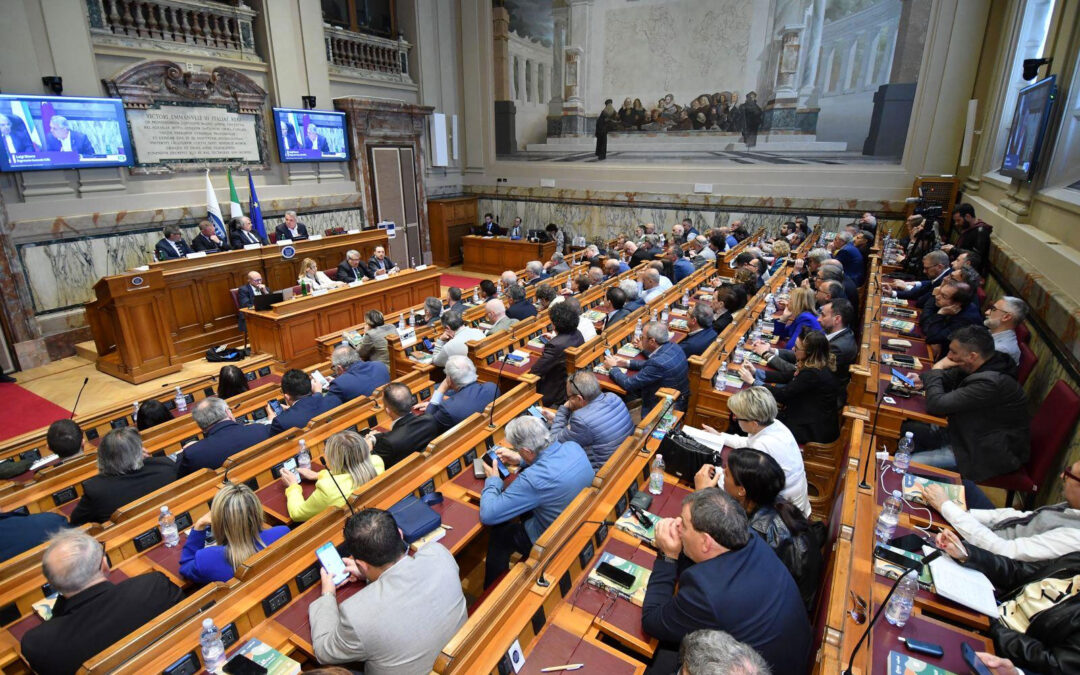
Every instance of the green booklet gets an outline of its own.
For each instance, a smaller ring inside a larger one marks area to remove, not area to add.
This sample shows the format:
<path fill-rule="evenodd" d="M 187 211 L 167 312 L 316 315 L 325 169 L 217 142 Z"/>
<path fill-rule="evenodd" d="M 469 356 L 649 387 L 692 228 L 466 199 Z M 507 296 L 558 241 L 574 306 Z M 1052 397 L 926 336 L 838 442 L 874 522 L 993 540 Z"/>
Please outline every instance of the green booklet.
<path fill-rule="evenodd" d="M 882 559 L 875 556 L 873 570 L 875 574 L 882 575 L 890 579 L 897 579 L 906 569 L 900 565 Z M 923 565 L 918 581 L 921 588 L 934 592 L 931 573 L 929 565 Z M 911 552 L 884 544 L 878 544 L 883 548 L 917 562 L 922 562 L 923 555 Z"/>
<path fill-rule="evenodd" d="M 234 656 L 239 654 L 244 656 L 266 669 L 267 675 L 295 675 L 300 673 L 300 663 L 292 659 L 257 639 L 253 638 L 246 642 Z M 222 666 L 215 670 L 215 673 L 223 673 Z"/>
<path fill-rule="evenodd" d="M 626 560 L 607 552 L 603 552 L 597 564 L 590 572 L 587 578 L 589 584 L 614 593 L 638 606 L 642 605 L 651 570 Z M 626 588 L 599 574 L 597 569 L 602 563 L 607 563 L 620 570 L 627 572 L 634 577 L 634 581 Z"/>
<path fill-rule="evenodd" d="M 888 662 L 888 675 L 956 675 L 955 673 L 930 664 L 917 657 L 896 651 L 890 651 Z"/>
<path fill-rule="evenodd" d="M 928 485 L 937 485 L 945 491 L 947 498 L 957 503 L 966 510 L 965 490 L 961 483 L 946 483 L 906 472 L 902 481 L 902 495 L 905 500 L 926 504 L 921 492 L 922 488 Z"/>
<path fill-rule="evenodd" d="M 646 528 L 638 520 L 628 509 L 615 523 L 616 528 L 639 538 L 650 543 L 654 540 L 655 534 L 655 525 L 659 521 L 659 517 L 646 511 L 643 511 L 646 517 L 652 521 L 652 525 Z"/>

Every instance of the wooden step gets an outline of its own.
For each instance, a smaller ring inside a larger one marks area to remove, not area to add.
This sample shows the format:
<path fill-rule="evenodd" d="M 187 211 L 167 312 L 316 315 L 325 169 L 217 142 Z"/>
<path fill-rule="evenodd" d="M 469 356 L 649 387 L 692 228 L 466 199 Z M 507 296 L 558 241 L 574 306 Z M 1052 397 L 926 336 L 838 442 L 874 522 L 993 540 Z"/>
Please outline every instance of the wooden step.
<path fill-rule="evenodd" d="M 95 341 L 91 340 L 85 342 L 75 344 L 75 354 L 92 362 L 96 362 L 98 354 Z"/>

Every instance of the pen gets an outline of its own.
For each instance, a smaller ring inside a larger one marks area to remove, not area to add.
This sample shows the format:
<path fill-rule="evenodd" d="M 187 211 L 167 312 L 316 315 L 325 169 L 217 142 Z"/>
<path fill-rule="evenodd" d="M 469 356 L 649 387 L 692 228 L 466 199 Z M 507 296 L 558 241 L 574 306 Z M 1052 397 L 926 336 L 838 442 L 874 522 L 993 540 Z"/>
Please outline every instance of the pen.
<path fill-rule="evenodd" d="M 571 671 L 577 670 L 583 668 L 585 664 L 581 663 L 574 664 L 568 664 L 560 666 L 555 666 L 544 668 L 542 668 L 540 672 L 548 673 L 548 672 Z"/>
<path fill-rule="evenodd" d="M 441 525 L 445 530 L 451 530 L 455 529 L 453 527 L 445 523 Z"/>

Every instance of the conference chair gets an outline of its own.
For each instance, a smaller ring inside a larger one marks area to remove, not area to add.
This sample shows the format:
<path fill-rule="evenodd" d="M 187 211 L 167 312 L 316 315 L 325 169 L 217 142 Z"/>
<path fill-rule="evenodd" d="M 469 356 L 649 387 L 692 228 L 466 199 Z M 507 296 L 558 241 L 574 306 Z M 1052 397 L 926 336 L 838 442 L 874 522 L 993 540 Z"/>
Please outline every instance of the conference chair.
<path fill-rule="evenodd" d="M 1017 378 L 1020 385 L 1023 387 L 1038 361 L 1038 358 L 1026 343 L 1019 342 L 1020 356 Z"/>
<path fill-rule="evenodd" d="M 1023 322 L 1015 327 L 1016 336 L 1019 343 L 1030 344 L 1031 331 Z"/>

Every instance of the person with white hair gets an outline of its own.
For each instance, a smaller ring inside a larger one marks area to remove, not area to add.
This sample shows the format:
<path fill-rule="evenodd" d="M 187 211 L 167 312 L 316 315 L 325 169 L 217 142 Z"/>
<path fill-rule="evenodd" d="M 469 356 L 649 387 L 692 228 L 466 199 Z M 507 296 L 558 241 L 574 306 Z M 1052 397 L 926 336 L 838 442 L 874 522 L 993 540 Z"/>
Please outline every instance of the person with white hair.
<path fill-rule="evenodd" d="M 528 286 L 537 283 L 546 277 L 544 267 L 544 265 L 539 261 L 534 260 L 526 263 L 525 270 L 525 285 Z"/>
<path fill-rule="evenodd" d="M 50 586 L 59 596 L 53 606 L 51 619 L 29 630 L 21 639 L 21 652 L 33 672 L 47 675 L 77 672 L 85 661 L 154 619 L 182 600 L 183 592 L 162 573 L 154 571 L 113 583 L 109 578 L 110 566 L 103 544 L 82 530 L 61 530 L 52 537 L 42 559 L 42 571 Z"/>
<path fill-rule="evenodd" d="M 1027 304 L 1019 298 L 1011 296 L 1005 296 L 994 302 L 986 311 L 984 324 L 990 331 L 994 340 L 995 350 L 1007 354 L 1018 366 L 1020 359 L 1020 351 L 1016 332 L 1016 327 L 1024 322 L 1028 309 Z"/>
<path fill-rule="evenodd" d="M 660 296 L 664 291 L 660 283 L 661 276 L 659 271 L 654 268 L 650 267 L 640 273 L 641 293 L 642 300 L 647 303 Z"/>
<path fill-rule="evenodd" d="M 295 211 L 289 210 L 284 213 L 283 219 L 283 223 L 275 228 L 275 233 L 277 241 L 290 240 L 294 241 L 302 239 L 307 239 L 309 236 L 308 231 L 305 225 L 297 221 L 297 215 Z"/>
<path fill-rule="evenodd" d="M 480 500 L 480 521 L 490 528 L 485 570 L 484 587 L 489 587 L 507 571 L 512 553 L 528 554 L 533 544 L 581 491 L 592 484 L 594 472 L 584 449 L 574 441 L 552 441 L 550 432 L 543 421 L 530 415 L 511 420 L 505 427 L 505 439 L 511 450 L 499 448 L 496 452 L 503 464 L 522 467 L 515 480 L 507 487 L 499 474 L 496 462 L 484 463 L 486 477 Z"/>
<path fill-rule="evenodd" d="M 859 287 L 862 283 L 864 272 L 864 261 L 862 253 L 854 246 L 852 234 L 846 231 L 837 232 L 833 247 L 833 257 L 840 261 L 843 266 L 845 274 Z"/>
<path fill-rule="evenodd" d="M 536 307 L 528 298 L 524 287 L 519 284 L 515 283 L 510 285 L 506 288 L 506 295 L 512 304 L 506 309 L 507 316 L 517 320 L 522 321 L 536 315 L 538 312 Z"/>
<path fill-rule="evenodd" d="M 589 263 L 591 267 L 599 267 L 601 263 L 600 258 L 600 252 L 599 247 L 595 244 L 590 244 L 584 249 L 583 260 Z"/>
<path fill-rule="evenodd" d="M 570 267 L 561 252 L 555 251 L 548 262 L 544 264 L 544 270 L 549 276 L 569 271 Z"/>
<path fill-rule="evenodd" d="M 605 279 L 604 270 L 600 267 L 594 266 L 588 268 L 586 276 L 591 286 L 596 286 L 602 283 Z"/>
<path fill-rule="evenodd" d="M 510 270 L 506 270 L 501 274 L 500 279 L 502 286 L 504 290 L 510 286 L 518 283 L 516 273 Z"/>
<path fill-rule="evenodd" d="M 362 359 L 356 350 L 347 344 L 335 348 L 331 356 L 332 381 L 324 394 L 329 397 L 336 399 L 335 406 L 362 396 L 371 396 L 377 388 L 390 382 L 390 371 L 383 361 Z M 318 380 L 312 379 L 312 388 L 316 393 L 323 391 Z"/>
<path fill-rule="evenodd" d="M 639 283 L 631 279 L 623 279 L 619 284 L 619 288 L 623 291 L 626 297 L 624 308 L 630 313 L 644 306 L 644 301 L 640 299 Z"/>
<path fill-rule="evenodd" d="M 478 382 L 476 367 L 468 357 L 463 355 L 455 355 L 448 358 L 444 367 L 445 377 L 429 401 L 418 405 L 416 409 L 432 416 L 443 431 L 458 424 L 472 414 L 482 411 L 498 397 L 500 391 L 494 382 Z"/>
<path fill-rule="evenodd" d="M 716 251 L 710 246 L 708 238 L 704 235 L 698 235 L 693 241 L 694 252 L 693 256 L 707 263 L 715 263 L 716 259 Z"/>
<path fill-rule="evenodd" d="M 685 410 L 689 397 L 688 361 L 681 348 L 673 341 L 666 325 L 657 321 L 651 321 L 644 326 L 638 346 L 647 359 L 643 360 L 614 356 L 605 357 L 605 364 L 613 381 L 631 395 L 638 394 L 641 398 L 643 416 L 657 404 L 657 390 L 664 386 L 680 392 L 675 407 L 679 410 Z M 634 373 L 629 375 L 623 368 Z"/>
<path fill-rule="evenodd" d="M 181 477 L 203 468 L 215 470 L 223 465 L 228 457 L 269 438 L 270 430 L 269 425 L 257 424 L 244 425 L 236 422 L 232 411 L 224 400 L 212 395 L 198 402 L 192 412 L 192 418 L 200 428 L 203 438 L 185 447 L 177 459 L 177 475 Z"/>
<path fill-rule="evenodd" d="M 512 326 L 518 323 L 518 319 L 507 316 L 506 312 L 506 308 L 502 300 L 496 299 L 488 301 L 485 305 L 486 312 L 485 317 L 490 326 L 484 335 L 488 336 L 500 332 L 509 330 Z"/>
<path fill-rule="evenodd" d="M 102 440 L 97 451 L 97 475 L 82 482 L 83 495 L 68 519 L 73 526 L 89 523 L 99 523 L 107 521 L 115 510 L 172 482 L 176 477 L 176 464 L 167 457 L 150 457 L 145 453 L 139 433 L 130 426 L 111 430 Z"/>
<path fill-rule="evenodd" d="M 434 344 L 432 364 L 443 369 L 449 358 L 455 355 L 467 356 L 468 352 L 468 342 L 477 341 L 484 337 L 483 331 L 466 324 L 463 319 L 461 313 L 456 311 L 448 311 L 442 315 L 443 332 Z"/>
<path fill-rule="evenodd" d="M 750 646 L 737 640 L 725 631 L 703 629 L 687 634 L 683 639 L 680 646 L 680 660 L 682 667 L 678 675 L 771 675 L 771 670 L 763 658 Z"/>
<path fill-rule="evenodd" d="M 82 156 L 92 155 L 96 153 L 91 141 L 84 133 L 71 129 L 67 118 L 59 115 L 55 115 L 50 118 L 49 133 L 45 138 L 46 151 L 53 152 L 75 152 Z"/>

